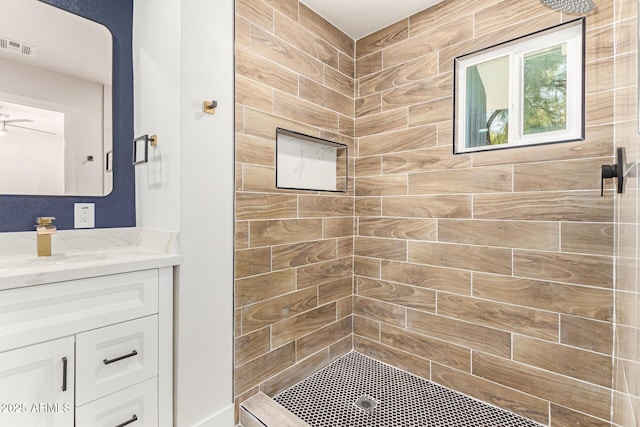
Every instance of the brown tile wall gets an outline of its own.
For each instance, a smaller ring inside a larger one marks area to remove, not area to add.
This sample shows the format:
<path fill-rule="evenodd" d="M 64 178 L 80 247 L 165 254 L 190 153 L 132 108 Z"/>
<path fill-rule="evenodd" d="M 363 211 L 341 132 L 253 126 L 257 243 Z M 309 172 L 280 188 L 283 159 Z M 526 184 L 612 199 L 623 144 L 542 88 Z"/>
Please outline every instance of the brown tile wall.
<path fill-rule="evenodd" d="M 236 143 L 235 361 L 235 395 L 241 401 L 260 390 L 272 395 L 302 379 L 352 349 L 353 250 L 354 220 L 353 177 L 350 177 L 348 194 L 276 190 L 275 185 L 275 128 L 280 127 L 348 144 L 351 161 L 348 166 L 351 176 L 354 170 L 354 41 L 296 0 L 236 0 Z M 419 225 L 409 226 L 408 232 L 421 230 Z"/>
<path fill-rule="evenodd" d="M 640 408 L 638 290 L 638 181 L 632 180 L 616 212 L 611 182 L 603 199 L 599 197 L 599 164 L 612 163 L 615 143 L 627 145 L 631 161 L 638 161 L 636 90 L 636 2 L 632 0 L 595 0 L 598 10 L 587 18 L 587 125 L 585 141 L 461 155 L 452 155 L 452 63 L 453 57 L 574 18 L 545 8 L 536 0 L 448 0 L 354 42 L 296 0 L 236 0 L 236 395 L 240 401 L 261 389 L 271 395 L 312 373 L 351 348 L 547 425 L 633 426 Z M 349 194 L 333 195 L 275 190 L 274 137 L 276 125 L 349 144 Z M 614 227 L 616 213 L 622 225 Z"/>
<path fill-rule="evenodd" d="M 638 132 L 637 71 L 638 54 L 637 37 L 638 30 L 637 13 L 637 2 L 629 0 L 615 0 L 615 41 L 613 58 L 616 105 L 615 117 L 616 145 L 625 147 L 627 154 L 627 163 L 631 166 L 627 178 L 625 193 L 617 198 L 617 225 L 615 229 L 616 252 L 616 321 L 614 339 L 615 363 L 614 368 L 613 421 L 624 426 L 640 426 L 640 314 L 638 306 L 639 297 L 638 278 L 638 257 L 640 253 L 640 239 L 638 221 L 640 206 L 638 163 L 640 159 L 640 136 Z"/>
<path fill-rule="evenodd" d="M 614 98 L 623 92 L 614 86 L 613 67 L 617 61 L 636 67 L 630 58 L 618 58 L 613 34 L 633 31 L 614 22 L 614 0 L 596 0 L 598 12 L 587 18 L 586 141 L 459 155 L 452 155 L 452 59 L 456 56 L 574 18 L 548 9 L 536 0 L 450 0 L 425 10 L 356 42 L 355 136 L 357 148 L 355 188 L 356 201 L 354 345 L 360 351 L 546 425 L 611 425 L 612 386 L 617 380 L 612 374 L 614 303 L 614 195 L 610 184 L 604 198 L 600 198 L 600 164 L 611 162 L 618 116 L 614 117 Z M 626 376 L 640 372 L 640 365 L 626 363 Z M 617 17 L 631 17 L 631 12 L 615 13 Z"/>

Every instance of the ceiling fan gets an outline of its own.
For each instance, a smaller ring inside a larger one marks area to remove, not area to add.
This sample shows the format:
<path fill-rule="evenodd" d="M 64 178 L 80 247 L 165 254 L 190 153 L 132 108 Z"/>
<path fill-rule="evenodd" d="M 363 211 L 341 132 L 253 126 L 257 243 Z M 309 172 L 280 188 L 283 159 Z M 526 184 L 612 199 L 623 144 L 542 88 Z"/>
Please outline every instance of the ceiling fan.
<path fill-rule="evenodd" d="M 33 122 L 33 120 L 25 119 L 11 119 L 9 120 L 0 120 L 2 126 L 0 130 L 0 136 L 8 135 L 9 131 L 6 126 L 13 127 L 33 131 L 45 133 L 50 134 L 54 134 L 56 133 L 43 130 L 17 125 L 12 123 L 23 122 Z"/>

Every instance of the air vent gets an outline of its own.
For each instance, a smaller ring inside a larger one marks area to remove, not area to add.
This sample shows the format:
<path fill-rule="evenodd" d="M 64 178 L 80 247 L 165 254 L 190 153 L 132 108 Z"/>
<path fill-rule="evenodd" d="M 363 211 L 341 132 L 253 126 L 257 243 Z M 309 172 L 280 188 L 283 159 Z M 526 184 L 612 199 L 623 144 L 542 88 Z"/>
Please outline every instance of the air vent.
<path fill-rule="evenodd" d="M 26 56 L 33 56 L 35 52 L 35 47 L 27 44 L 5 38 L 0 36 L 0 49 L 19 54 Z"/>

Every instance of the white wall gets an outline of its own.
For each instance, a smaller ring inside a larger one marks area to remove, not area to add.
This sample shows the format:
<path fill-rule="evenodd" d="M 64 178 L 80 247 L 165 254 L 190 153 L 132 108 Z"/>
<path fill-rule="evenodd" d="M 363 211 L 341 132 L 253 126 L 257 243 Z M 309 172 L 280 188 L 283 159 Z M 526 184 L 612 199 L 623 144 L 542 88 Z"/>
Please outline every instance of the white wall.
<path fill-rule="evenodd" d="M 179 231 L 182 261 L 175 296 L 176 317 L 175 384 L 176 426 L 233 426 L 232 364 L 233 337 L 233 199 L 234 177 L 233 142 L 234 133 L 233 66 L 233 0 L 189 0 L 135 0 L 134 6 L 135 134 L 157 133 L 160 145 L 152 154 L 151 163 L 136 169 L 136 188 L 138 227 Z M 218 100 L 219 108 L 215 116 L 201 113 L 203 100 Z"/>

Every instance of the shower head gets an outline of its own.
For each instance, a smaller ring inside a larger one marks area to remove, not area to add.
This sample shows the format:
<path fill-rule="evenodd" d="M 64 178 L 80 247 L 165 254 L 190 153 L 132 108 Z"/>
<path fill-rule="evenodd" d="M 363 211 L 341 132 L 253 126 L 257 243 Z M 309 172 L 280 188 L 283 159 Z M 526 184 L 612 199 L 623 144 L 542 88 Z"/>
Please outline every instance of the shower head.
<path fill-rule="evenodd" d="M 540 0 L 542 4 L 550 8 L 564 12 L 571 13 L 585 13 L 593 11 L 595 8 L 595 3 L 591 0 Z"/>

